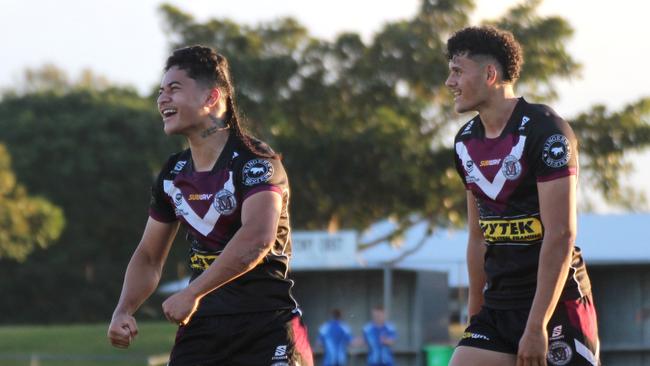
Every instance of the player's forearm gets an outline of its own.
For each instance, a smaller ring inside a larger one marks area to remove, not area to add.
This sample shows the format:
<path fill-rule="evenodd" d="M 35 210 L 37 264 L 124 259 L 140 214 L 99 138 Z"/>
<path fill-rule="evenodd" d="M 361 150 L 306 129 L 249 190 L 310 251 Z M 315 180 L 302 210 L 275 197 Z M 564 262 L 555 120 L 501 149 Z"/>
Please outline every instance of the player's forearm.
<path fill-rule="evenodd" d="M 484 303 L 484 300 L 482 288 L 479 289 L 477 285 L 475 288 L 470 285 L 470 289 L 468 295 L 468 306 L 467 304 L 468 316 L 470 317 L 477 314 L 480 310 Z"/>
<path fill-rule="evenodd" d="M 250 271 L 266 256 L 275 240 L 275 236 L 260 232 L 254 229 L 241 227 L 226 246 L 224 250 L 210 266 L 209 268 L 193 281 L 191 283 L 187 290 L 196 297 L 199 298 Z"/>
<path fill-rule="evenodd" d="M 545 328 L 559 300 L 568 275 L 570 264 L 574 238 L 574 234 L 568 230 L 565 230 L 553 233 L 546 233 L 540 253 L 539 265 L 537 279 L 537 287 L 527 324 L 528 326 L 538 328 Z"/>
<path fill-rule="evenodd" d="M 155 290 L 159 282 L 162 268 L 161 264 L 148 259 L 146 255 L 137 248 L 128 265 L 121 294 L 114 313 L 125 313 L 132 315 Z"/>
<path fill-rule="evenodd" d="M 470 240 L 468 243 L 467 255 L 468 275 L 469 284 L 468 293 L 468 314 L 470 317 L 479 312 L 484 302 L 483 291 L 486 281 L 486 276 L 484 270 L 484 261 L 485 249 L 482 241 Z"/>

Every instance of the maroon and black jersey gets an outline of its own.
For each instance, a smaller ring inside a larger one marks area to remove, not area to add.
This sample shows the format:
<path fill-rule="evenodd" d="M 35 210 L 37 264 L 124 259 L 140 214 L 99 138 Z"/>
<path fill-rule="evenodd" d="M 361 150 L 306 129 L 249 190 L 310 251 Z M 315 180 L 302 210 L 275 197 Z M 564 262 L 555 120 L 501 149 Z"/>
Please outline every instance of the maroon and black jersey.
<path fill-rule="evenodd" d="M 266 257 L 252 270 L 205 296 L 202 300 L 195 316 L 254 312 L 296 308 L 297 304 L 291 296 L 292 281 L 287 276 L 291 253 L 289 217 L 288 213 L 289 187 L 287 175 L 279 159 L 265 158 L 255 155 L 237 138 L 231 134 L 213 169 L 206 172 L 195 171 L 189 149 L 171 156 L 161 171 L 152 189 L 152 197 L 149 212 L 150 217 L 161 222 L 173 222 L 179 219 L 187 231 L 187 238 L 190 243 L 189 264 L 193 271 L 192 280 L 202 273 L 222 251 L 242 225 L 241 218 L 242 205 L 247 198 L 260 191 L 272 191 L 282 196 L 283 203 L 275 243 Z M 259 144 L 269 150 L 267 145 Z"/>
<path fill-rule="evenodd" d="M 466 187 L 476 197 L 479 213 L 479 221 L 486 243 L 485 268 L 487 283 L 484 293 L 486 306 L 499 309 L 530 307 L 535 294 L 540 250 L 545 230 L 541 221 L 537 183 L 577 174 L 578 168 L 578 155 L 576 138 L 568 123 L 545 105 L 529 104 L 521 97 L 499 138 L 487 138 L 481 118 L 477 116 L 463 126 L 455 137 L 455 155 L 456 167 Z M 590 293 L 590 284 L 579 247 L 574 247 L 570 271 L 562 295 L 563 300 L 576 299 Z"/>

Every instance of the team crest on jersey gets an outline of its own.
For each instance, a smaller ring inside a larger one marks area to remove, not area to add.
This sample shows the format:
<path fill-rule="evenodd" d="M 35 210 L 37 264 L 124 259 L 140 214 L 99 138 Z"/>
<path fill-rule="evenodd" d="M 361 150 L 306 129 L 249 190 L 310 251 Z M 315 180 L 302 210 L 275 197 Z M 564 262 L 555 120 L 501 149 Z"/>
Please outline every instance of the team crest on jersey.
<path fill-rule="evenodd" d="M 475 163 L 471 160 L 468 160 L 465 164 L 465 169 L 467 173 L 471 173 L 474 168 Z"/>
<path fill-rule="evenodd" d="M 182 208 L 183 202 L 183 197 L 182 193 L 179 192 L 174 195 L 173 202 L 175 206 L 174 211 L 175 211 L 175 215 L 179 217 L 188 215 L 188 212 Z"/>
<path fill-rule="evenodd" d="M 263 159 L 254 159 L 249 161 L 244 165 L 243 170 L 243 183 L 248 186 L 252 186 L 257 184 L 266 182 L 272 177 L 273 173 L 273 167 L 271 163 L 267 160 Z"/>
<path fill-rule="evenodd" d="M 514 180 L 518 178 L 521 174 L 522 169 L 521 164 L 516 157 L 512 155 L 508 155 L 507 157 L 503 159 L 503 163 L 501 169 L 502 172 L 505 178 L 509 180 Z"/>
<path fill-rule="evenodd" d="M 237 202 L 235 197 L 233 193 L 226 189 L 221 189 L 215 196 L 213 203 L 214 208 L 222 215 L 230 215 L 236 210 L 237 206 Z"/>
<path fill-rule="evenodd" d="M 544 144 L 542 156 L 544 163 L 548 166 L 554 168 L 559 168 L 567 165 L 571 156 L 571 151 L 569 141 L 567 137 L 561 134 L 556 134 L 549 137 Z"/>
<path fill-rule="evenodd" d="M 176 193 L 174 197 L 174 203 L 176 207 L 180 206 L 182 204 L 182 200 L 183 198 L 182 193 L 178 192 L 180 193 Z"/>
<path fill-rule="evenodd" d="M 547 359 L 549 364 L 559 366 L 567 365 L 571 361 L 573 354 L 572 350 L 568 344 L 562 341 L 555 341 L 550 344 L 548 350 Z"/>

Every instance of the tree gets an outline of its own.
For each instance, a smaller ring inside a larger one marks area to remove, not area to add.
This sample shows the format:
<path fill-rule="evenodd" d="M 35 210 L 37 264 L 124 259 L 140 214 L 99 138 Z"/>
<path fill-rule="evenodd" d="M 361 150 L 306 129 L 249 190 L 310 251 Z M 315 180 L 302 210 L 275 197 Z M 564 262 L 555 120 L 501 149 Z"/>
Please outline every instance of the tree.
<path fill-rule="evenodd" d="M 555 81 L 562 79 L 568 79 L 578 77 L 582 66 L 574 60 L 563 45 L 572 37 L 574 31 L 568 21 L 558 16 L 542 17 L 535 12 L 543 0 L 526 0 L 512 8 L 501 18 L 495 21 L 487 21 L 486 24 L 493 25 L 500 28 L 510 30 L 523 45 L 525 55 L 525 61 L 522 72 L 521 78 L 516 85 L 519 92 L 532 99 L 544 101 L 554 100 L 558 97 L 555 88 Z"/>
<path fill-rule="evenodd" d="M 45 251 L 35 251 L 23 265 L 4 260 L 0 262 L 0 276 L 14 280 L 0 282 L 0 291 L 8 294 L 0 305 L 0 320 L 10 318 L 12 322 L 27 321 L 95 321 L 105 318 L 113 309 L 121 287 L 121 280 L 128 260 L 140 238 L 147 216 L 150 187 L 155 175 L 169 155 L 181 148 L 180 140 L 165 137 L 154 100 L 137 95 L 132 89 L 101 85 L 99 90 L 91 84 L 65 82 L 62 87 L 35 89 L 23 94 L 17 92 L 6 94 L 0 103 L 0 139 L 15 158 L 13 166 L 16 176 L 31 192 L 43 197 L 63 210 L 68 223 L 56 244 Z M 37 80 L 35 85 L 48 85 L 46 80 Z M 25 302 L 33 305 L 25 308 Z M 37 263 L 39 270 L 33 271 Z"/>
<path fill-rule="evenodd" d="M 284 154 L 293 189 L 293 223 L 300 228 L 344 227 L 362 229 L 374 222 L 391 216 L 398 221 L 397 230 L 386 237 L 393 240 L 414 223 L 426 221 L 431 232 L 435 227 L 461 223 L 464 216 L 465 198 L 454 170 L 450 146 L 454 130 L 468 117 L 456 116 L 450 108 L 453 104 L 444 84 L 447 75 L 446 40 L 452 32 L 468 24 L 468 16 L 474 8 L 473 1 L 423 0 L 418 13 L 413 19 L 389 23 L 366 45 L 356 33 L 341 34 L 332 42 L 315 39 L 295 20 L 287 18 L 255 26 L 239 25 L 229 20 L 211 19 L 201 23 L 172 5 L 161 6 L 171 48 L 196 43 L 211 45 L 230 58 L 241 107 L 254 129 Z M 557 16 L 543 17 L 535 13 L 541 1 L 528 0 L 512 8 L 501 18 L 490 23 L 512 31 L 522 44 L 526 59 L 518 89 L 536 101 L 551 101 L 556 98 L 555 81 L 578 76 L 581 65 L 573 59 L 564 45 L 574 32 L 567 21 Z M 623 164 L 593 165 L 604 155 L 610 154 L 605 146 L 591 145 L 582 152 L 589 162 L 585 166 L 595 184 L 619 202 L 623 201 L 623 190 L 613 195 L 614 179 L 623 173 Z M 642 131 L 647 128 L 647 120 L 631 120 L 623 132 L 635 136 L 636 147 L 646 146 L 650 141 Z M 587 122 L 576 124 L 577 133 L 588 133 L 599 139 L 606 138 L 612 128 Z M 647 119 L 647 110 L 636 110 Z"/>
<path fill-rule="evenodd" d="M 0 258 L 7 258 L 20 262 L 24 262 L 29 254 L 37 248 L 46 248 L 58 239 L 64 226 L 64 217 L 61 209 L 42 198 L 29 196 L 25 188 L 16 182 L 16 178 L 11 168 L 11 159 L 4 145 L 0 144 Z"/>
<path fill-rule="evenodd" d="M 341 34 L 332 42 L 314 38 L 294 19 L 286 18 L 254 26 L 241 25 L 228 20 L 212 19 L 202 22 L 168 4 L 160 8 L 172 48 L 196 42 L 214 46 L 230 59 L 239 102 L 252 130 L 284 154 L 292 186 L 292 221 L 296 229 L 347 228 L 364 229 L 376 221 L 390 217 L 397 221 L 396 230 L 386 238 L 393 241 L 415 223 L 426 223 L 431 233 L 437 227 L 460 224 L 464 220 L 465 196 L 453 165 L 451 143 L 454 132 L 467 117 L 453 114 L 450 94 L 444 86 L 447 70 L 444 42 L 453 31 L 466 25 L 474 3 L 470 0 L 424 0 L 414 18 L 387 24 L 367 43 L 354 33 Z M 0 140 L 12 155 L 15 177 L 29 192 L 63 209 L 67 224 L 55 246 L 33 252 L 25 265 L 0 258 L 0 275 L 13 281 L 0 281 L 0 292 L 10 295 L 0 303 L 0 321 L 104 321 L 117 300 L 126 263 L 140 237 L 147 214 L 148 187 L 169 153 L 180 150 L 182 141 L 164 136 L 153 98 L 140 96 L 131 88 L 117 86 L 89 72 L 74 80 L 53 66 L 30 71 L 22 88 L 3 95 L 0 101 Z M 648 100 L 640 100 L 617 112 L 598 105 L 570 120 L 581 142 L 583 165 L 581 176 L 614 201 L 625 204 L 632 196 L 616 180 L 626 170 L 625 152 L 646 147 L 650 141 Z M 512 30 L 522 41 L 527 58 L 519 88 L 539 100 L 554 100 L 555 81 L 576 76 L 580 66 L 563 47 L 573 30 L 562 18 L 536 16 L 537 0 L 519 5 L 493 23 Z M 384 242 L 381 237 L 361 248 Z M 11 198 L 19 197 L 20 189 L 14 188 Z"/>
<path fill-rule="evenodd" d="M 60 95 L 70 92 L 76 89 L 83 89 L 99 91 L 108 89 L 113 86 L 106 78 L 98 75 L 87 69 L 82 71 L 77 80 L 71 80 L 67 73 L 63 70 L 52 64 L 45 64 L 39 68 L 33 69 L 25 69 L 23 76 L 23 81 L 17 90 L 11 90 L 7 93 L 14 95 L 19 94 L 42 93 L 46 91 L 52 93 Z"/>
<path fill-rule="evenodd" d="M 650 140 L 650 98 L 643 98 L 624 107 L 619 111 L 612 112 L 602 105 L 593 106 L 590 110 L 579 114 L 573 121 L 572 125 L 579 139 L 581 152 L 584 156 L 581 167 L 585 173 L 581 175 L 588 185 L 601 192 L 607 201 L 617 203 L 627 210 L 643 210 L 647 198 L 631 187 L 624 186 L 621 182 L 621 176 L 632 171 L 632 167 L 626 157 L 629 153 L 646 149 Z"/>

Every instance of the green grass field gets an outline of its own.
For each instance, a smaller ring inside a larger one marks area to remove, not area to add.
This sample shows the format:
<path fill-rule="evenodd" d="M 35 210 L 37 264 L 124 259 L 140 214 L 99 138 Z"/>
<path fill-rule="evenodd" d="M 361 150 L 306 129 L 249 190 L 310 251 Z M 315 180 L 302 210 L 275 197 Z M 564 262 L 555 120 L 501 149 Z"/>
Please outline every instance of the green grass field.
<path fill-rule="evenodd" d="M 117 349 L 111 346 L 106 338 L 107 324 L 74 325 L 56 326 L 0 326 L 0 365 L 7 366 L 146 366 L 148 356 L 168 354 L 173 344 L 176 330 L 176 326 L 166 322 L 144 322 L 139 324 L 139 334 L 132 345 L 128 350 Z M 459 338 L 465 325 L 453 324 L 449 329 L 451 339 L 455 340 Z"/>
<path fill-rule="evenodd" d="M 168 353 L 173 343 L 176 329 L 174 325 L 164 322 L 139 323 L 139 335 L 128 350 L 114 349 L 109 343 L 106 336 L 108 324 L 56 326 L 0 326 L 0 365 L 7 366 L 138 366 L 146 365 L 148 356 Z"/>

